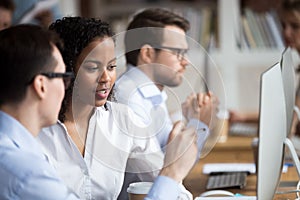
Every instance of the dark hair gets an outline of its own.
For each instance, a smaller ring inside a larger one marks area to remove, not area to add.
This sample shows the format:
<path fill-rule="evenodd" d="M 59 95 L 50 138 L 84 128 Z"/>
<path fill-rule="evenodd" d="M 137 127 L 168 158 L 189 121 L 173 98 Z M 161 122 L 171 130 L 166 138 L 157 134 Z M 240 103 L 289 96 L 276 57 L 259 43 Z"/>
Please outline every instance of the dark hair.
<path fill-rule="evenodd" d="M 151 8 L 143 11 L 135 15 L 132 20 L 128 26 L 126 36 L 125 34 L 125 39 L 126 59 L 127 63 L 131 64 L 135 66 L 137 65 L 137 60 L 139 53 L 140 49 L 143 45 L 147 44 L 155 46 L 159 46 L 163 39 L 162 33 L 160 34 L 156 31 L 149 27 L 163 28 L 168 25 L 174 25 L 180 28 L 186 32 L 189 30 L 190 26 L 189 22 L 184 18 L 168 10 L 159 8 Z M 134 33 L 128 30 L 138 29 L 136 28 L 144 28 L 140 29 L 138 34 Z"/>
<path fill-rule="evenodd" d="M 44 30 L 40 27 L 33 25 L 20 25 L 0 31 L 0 105 L 7 102 L 12 102 L 16 103 L 21 101 L 26 96 L 26 89 L 34 77 L 41 72 L 50 71 L 56 66 L 57 62 L 53 56 L 53 44 L 60 48 L 61 48 L 61 44 L 56 34 L 48 30 Z"/>
<path fill-rule="evenodd" d="M 74 17 L 65 17 L 58 20 L 50 25 L 49 29 L 55 31 L 60 37 L 64 43 L 64 50 L 61 52 L 68 71 L 73 71 L 75 74 L 75 69 L 78 57 L 86 46 L 96 38 L 111 37 L 114 35 L 108 23 L 104 22 L 99 19 L 92 18 Z M 59 116 L 60 121 L 64 122 L 65 118 L 65 113 L 67 109 L 67 105 L 70 103 L 72 96 L 74 81 L 73 79 L 70 86 L 67 90 L 63 101 Z M 113 94 L 111 93 L 109 97 L 110 99 Z"/>
<path fill-rule="evenodd" d="M 295 10 L 300 11 L 300 0 L 283 0 L 282 3 L 281 9 L 288 11 Z"/>
<path fill-rule="evenodd" d="M 15 5 L 13 0 L 0 0 L 0 7 L 3 8 L 4 8 L 11 11 L 12 13 L 15 9 Z"/>
<path fill-rule="evenodd" d="M 284 0 L 282 1 L 281 10 L 279 11 L 284 12 L 294 12 L 292 11 L 300 12 L 300 0 Z M 297 69 L 296 67 L 296 72 L 299 73 L 300 73 L 300 65 L 298 65 Z M 282 13 L 281 14 L 282 16 Z"/>

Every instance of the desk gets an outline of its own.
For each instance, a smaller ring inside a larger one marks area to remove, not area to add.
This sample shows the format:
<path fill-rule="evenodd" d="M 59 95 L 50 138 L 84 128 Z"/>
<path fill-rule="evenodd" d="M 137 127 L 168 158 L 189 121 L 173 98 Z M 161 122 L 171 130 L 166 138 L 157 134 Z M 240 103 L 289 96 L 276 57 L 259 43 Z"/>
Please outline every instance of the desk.
<path fill-rule="evenodd" d="M 211 152 L 204 158 L 199 161 L 184 180 L 184 184 L 188 190 L 192 193 L 195 198 L 205 191 L 208 175 L 202 174 L 203 164 L 208 163 L 227 163 L 225 162 L 247 163 L 254 162 L 253 153 L 251 145 L 253 137 L 236 136 L 230 136 L 225 143 L 217 143 Z M 227 189 L 234 193 L 240 193 L 245 195 L 249 195 L 256 196 L 256 175 L 252 174 L 247 177 L 247 184 L 245 188 L 241 189 Z M 293 166 L 288 169 L 288 173 L 282 174 L 281 181 L 298 181 L 298 176 L 296 170 Z M 288 194 L 283 195 L 276 195 L 274 199 L 282 200 L 287 198 L 291 199 L 295 199 L 295 194 Z M 285 188 L 285 190 L 290 189 L 296 189 L 294 188 Z"/>

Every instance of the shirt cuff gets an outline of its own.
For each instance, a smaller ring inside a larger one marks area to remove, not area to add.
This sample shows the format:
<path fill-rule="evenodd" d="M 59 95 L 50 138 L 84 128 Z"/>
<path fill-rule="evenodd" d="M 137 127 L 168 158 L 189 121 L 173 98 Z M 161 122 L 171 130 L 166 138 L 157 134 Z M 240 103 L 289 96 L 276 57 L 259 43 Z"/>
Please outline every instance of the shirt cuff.
<path fill-rule="evenodd" d="M 198 133 L 198 130 L 201 130 L 203 132 L 209 132 L 209 129 L 207 125 L 199 120 L 194 118 L 190 119 L 187 125 L 187 127 L 195 127 Z"/>
<path fill-rule="evenodd" d="M 189 120 L 187 127 L 195 127 L 196 129 L 197 134 L 198 138 L 197 139 L 197 143 L 198 151 L 197 160 L 200 159 L 201 153 L 202 150 L 208 137 L 210 133 L 210 131 L 208 127 L 205 123 L 202 122 L 197 119 L 193 118 L 194 119 Z"/>
<path fill-rule="evenodd" d="M 150 191 L 147 196 L 144 200 L 167 200 L 165 199 L 172 200 L 177 200 L 178 197 L 180 193 L 180 188 L 179 183 L 168 177 L 164 176 L 158 176 L 155 181 Z"/>

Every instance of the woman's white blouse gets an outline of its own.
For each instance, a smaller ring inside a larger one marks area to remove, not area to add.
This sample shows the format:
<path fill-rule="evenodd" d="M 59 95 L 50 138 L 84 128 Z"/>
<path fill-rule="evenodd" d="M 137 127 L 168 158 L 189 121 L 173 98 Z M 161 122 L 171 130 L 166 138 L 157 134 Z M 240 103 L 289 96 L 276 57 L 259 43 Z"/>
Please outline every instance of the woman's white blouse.
<path fill-rule="evenodd" d="M 57 171 L 59 175 L 68 186 L 83 199 L 106 199 L 108 200 L 117 199 L 123 183 L 124 175 L 125 170 L 132 172 L 145 172 L 144 176 L 156 177 L 163 164 L 163 154 L 156 139 L 155 135 L 149 134 L 150 130 L 145 130 L 133 113 L 125 105 L 109 102 L 107 104 L 107 110 L 103 107 L 98 107 L 90 118 L 85 148 L 84 157 L 81 154 L 69 135 L 65 126 L 60 122 L 48 128 L 44 128 L 38 138 L 49 161 Z M 142 138 L 140 132 L 143 132 Z M 127 160 L 128 164 L 126 168 Z"/>

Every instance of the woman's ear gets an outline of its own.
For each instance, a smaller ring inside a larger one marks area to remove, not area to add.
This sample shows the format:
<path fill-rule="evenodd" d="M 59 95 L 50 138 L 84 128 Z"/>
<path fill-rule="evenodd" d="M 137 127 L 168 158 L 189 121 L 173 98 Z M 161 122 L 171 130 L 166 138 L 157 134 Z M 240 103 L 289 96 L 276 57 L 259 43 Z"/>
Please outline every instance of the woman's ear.
<path fill-rule="evenodd" d="M 41 99 L 45 98 L 46 87 L 45 82 L 46 77 L 45 77 L 41 75 L 37 75 L 34 79 L 33 83 L 32 84 L 33 88 L 35 91 L 38 97 Z"/>
<path fill-rule="evenodd" d="M 137 64 L 147 64 L 152 63 L 155 56 L 155 49 L 151 46 L 147 44 L 145 45 L 143 45 L 140 50 L 139 59 L 137 60 L 141 61 Z"/>

